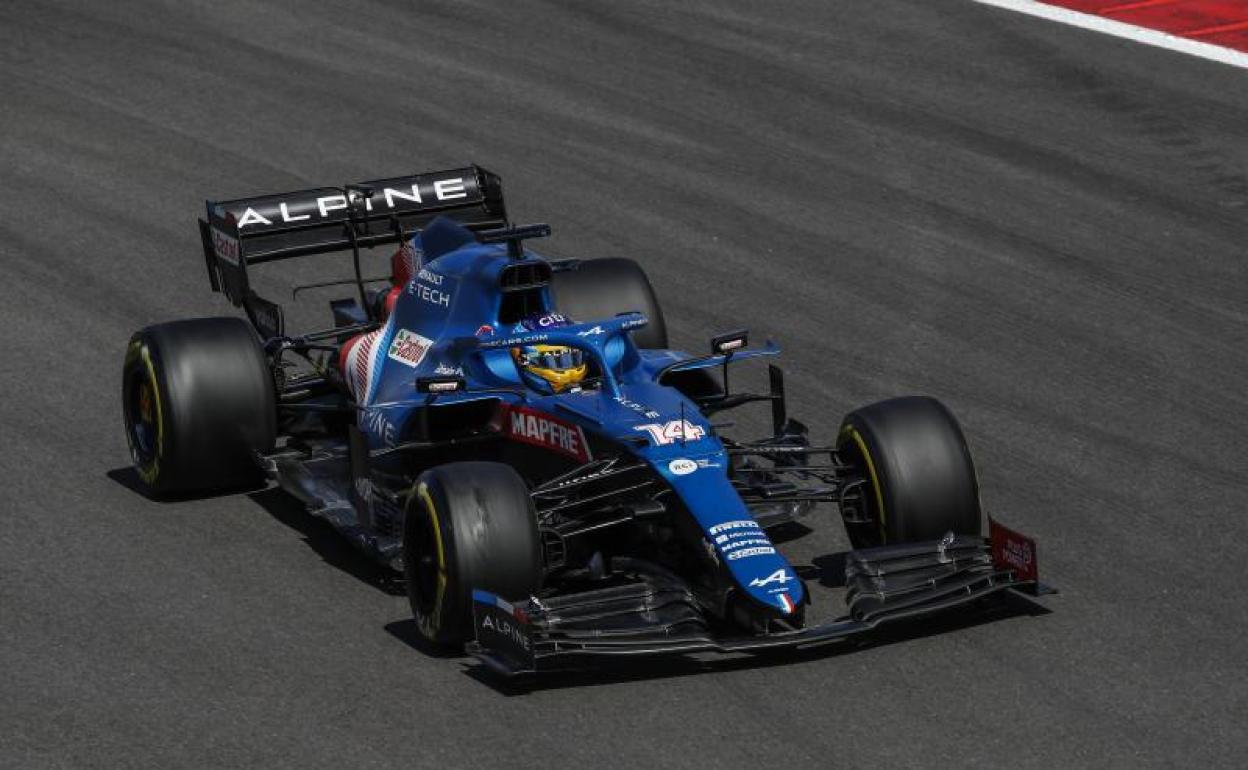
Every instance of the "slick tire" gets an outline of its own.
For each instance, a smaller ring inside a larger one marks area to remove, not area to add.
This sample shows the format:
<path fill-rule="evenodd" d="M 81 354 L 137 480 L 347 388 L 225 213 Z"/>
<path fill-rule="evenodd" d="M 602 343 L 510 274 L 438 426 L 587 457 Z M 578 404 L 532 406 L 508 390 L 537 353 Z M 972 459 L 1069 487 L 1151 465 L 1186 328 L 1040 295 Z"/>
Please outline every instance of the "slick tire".
<path fill-rule="evenodd" d="M 149 326 L 132 335 L 123 364 L 122 403 L 125 428 L 134 466 L 145 485 L 157 496 L 191 492 L 222 491 L 258 481 L 261 476 L 254 453 L 271 449 L 275 442 L 276 414 L 274 386 L 266 358 L 251 327 L 240 318 L 224 317 L 186 320 Z"/>
<path fill-rule="evenodd" d="M 977 477 L 967 444 L 957 421 L 945 406 L 933 398 L 914 396 L 887 400 L 857 409 L 844 418 L 837 440 L 838 453 L 863 480 L 860 512 L 868 523 L 845 525 L 854 548 L 940 539 L 947 533 L 979 535 L 983 532 Z"/>
<path fill-rule="evenodd" d="M 652 286 L 641 267 L 634 261 L 624 258 L 605 258 L 580 261 L 574 269 L 555 271 L 552 282 L 553 300 L 557 310 L 578 323 L 610 318 L 625 312 L 640 312 L 648 318 L 648 325 L 631 333 L 638 348 L 665 349 L 669 346 L 665 320 Z"/>
<path fill-rule="evenodd" d="M 540 535 L 529 491 L 519 475 L 509 466 L 491 462 L 455 462 L 432 468 L 420 475 L 409 496 L 405 514 L 403 552 L 407 594 L 420 636 L 439 648 L 454 648 L 472 638 L 472 589 L 485 590 L 509 600 L 525 600 L 539 588 L 543 577 Z"/>

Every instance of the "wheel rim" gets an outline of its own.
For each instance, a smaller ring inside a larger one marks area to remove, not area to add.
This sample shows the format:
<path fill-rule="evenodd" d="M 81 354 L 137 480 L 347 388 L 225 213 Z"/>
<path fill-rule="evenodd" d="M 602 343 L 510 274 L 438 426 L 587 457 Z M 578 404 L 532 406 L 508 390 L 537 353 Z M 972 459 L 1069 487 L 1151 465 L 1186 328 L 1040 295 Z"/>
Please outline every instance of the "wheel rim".
<path fill-rule="evenodd" d="M 142 467 L 148 467 L 154 462 L 158 454 L 159 428 L 157 408 L 155 401 L 158 397 L 149 378 L 144 376 L 145 372 L 140 369 L 134 373 L 127 395 L 126 404 L 127 432 L 131 449 L 135 462 Z"/>

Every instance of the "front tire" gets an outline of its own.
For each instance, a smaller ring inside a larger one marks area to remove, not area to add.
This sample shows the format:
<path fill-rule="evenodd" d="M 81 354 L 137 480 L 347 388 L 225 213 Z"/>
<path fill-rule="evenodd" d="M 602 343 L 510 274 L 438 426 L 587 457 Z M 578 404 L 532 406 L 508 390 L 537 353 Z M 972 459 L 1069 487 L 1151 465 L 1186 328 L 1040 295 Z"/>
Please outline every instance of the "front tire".
<path fill-rule="evenodd" d="M 457 647 L 472 637 L 472 589 L 481 589 L 510 600 L 524 600 L 537 590 L 542 579 L 541 542 L 533 505 L 526 485 L 510 466 L 491 462 L 455 462 L 433 468 L 420 475 L 408 499 L 404 528 L 404 567 L 409 601 L 419 632 L 428 641 L 440 647 Z"/>
<path fill-rule="evenodd" d="M 947 533 L 979 536 L 982 531 L 978 483 L 972 459 L 960 427 L 950 411 L 936 399 L 915 396 L 887 400 L 860 408 L 847 415 L 838 434 L 837 451 L 864 481 L 860 488 L 862 524 L 846 522 L 847 531 L 854 548 L 940 539 Z"/>
<path fill-rule="evenodd" d="M 224 317 L 185 320 L 145 327 L 131 338 L 124 360 L 122 389 L 123 415 L 134 467 L 143 481 L 156 495 L 227 489 L 257 480 L 259 473 L 254 453 L 271 449 L 276 437 L 276 412 L 274 387 L 268 364 L 253 330 L 242 318 Z"/>

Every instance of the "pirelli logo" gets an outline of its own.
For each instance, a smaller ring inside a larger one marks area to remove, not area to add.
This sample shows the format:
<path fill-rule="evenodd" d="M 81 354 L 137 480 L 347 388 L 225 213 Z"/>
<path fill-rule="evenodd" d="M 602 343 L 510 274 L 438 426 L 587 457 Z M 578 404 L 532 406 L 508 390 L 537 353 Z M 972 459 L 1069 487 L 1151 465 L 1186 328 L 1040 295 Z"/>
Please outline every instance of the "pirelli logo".
<path fill-rule="evenodd" d="M 576 459 L 583 464 L 593 459 L 583 431 L 579 426 L 550 414 L 522 406 L 503 405 L 500 410 L 499 427 L 502 433 L 513 440 L 543 448 Z"/>

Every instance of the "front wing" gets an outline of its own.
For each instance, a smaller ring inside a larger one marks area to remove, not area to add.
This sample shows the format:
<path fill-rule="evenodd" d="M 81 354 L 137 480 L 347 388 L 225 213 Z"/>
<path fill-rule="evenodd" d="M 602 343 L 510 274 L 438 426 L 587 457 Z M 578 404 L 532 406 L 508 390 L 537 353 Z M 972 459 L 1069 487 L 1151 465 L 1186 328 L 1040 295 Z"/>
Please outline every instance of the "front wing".
<path fill-rule="evenodd" d="M 717 636 L 708 625 L 692 594 L 678 578 L 653 577 L 632 584 L 515 605 L 485 591 L 473 591 L 476 639 L 467 650 L 494 671 L 507 676 L 562 669 L 578 663 L 642 656 L 745 652 L 784 648 L 801 648 L 866 635 L 887 623 L 944 613 L 1011 590 L 1035 594 L 1053 592 L 1036 580 L 1034 542 L 993 523 L 993 540 L 949 535 L 940 541 L 851 551 L 846 558 L 847 615 L 833 621 L 792 631 L 755 635 Z M 1001 557 L 1003 536 L 1029 545 L 1027 568 Z"/>

